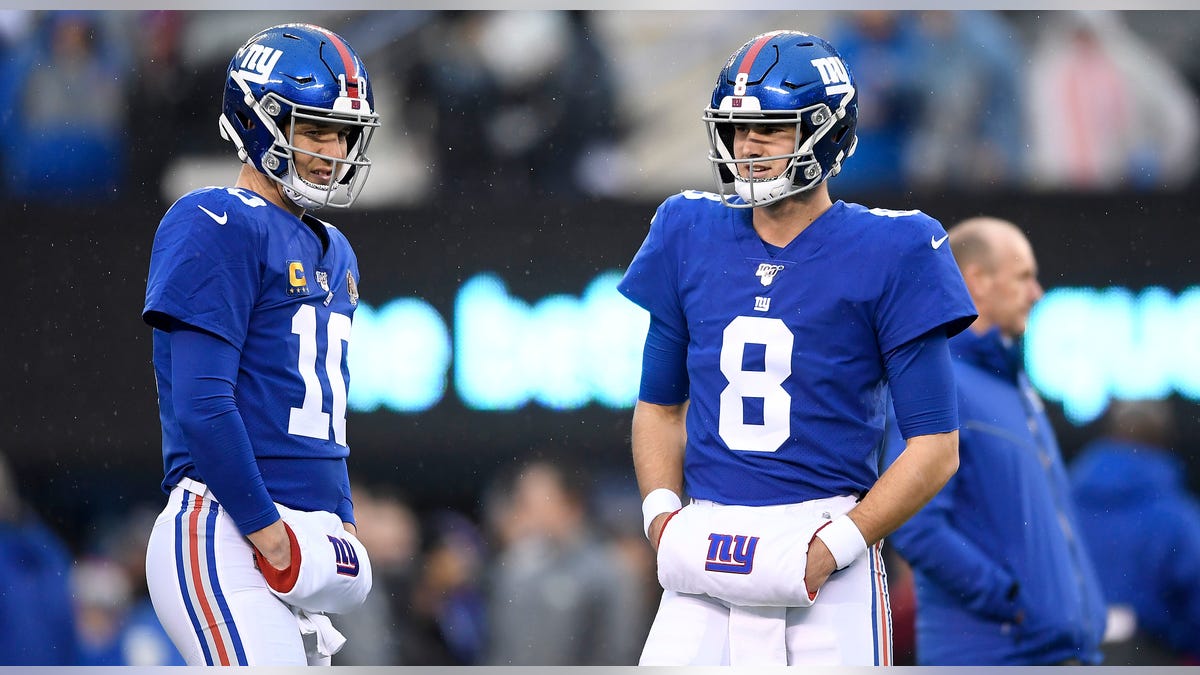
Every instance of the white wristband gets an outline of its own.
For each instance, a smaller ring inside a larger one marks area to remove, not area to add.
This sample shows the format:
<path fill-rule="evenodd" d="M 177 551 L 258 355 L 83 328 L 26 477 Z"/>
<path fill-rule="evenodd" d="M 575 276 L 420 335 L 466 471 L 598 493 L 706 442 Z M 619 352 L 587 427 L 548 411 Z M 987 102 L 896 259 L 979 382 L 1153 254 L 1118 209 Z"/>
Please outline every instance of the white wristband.
<path fill-rule="evenodd" d="M 866 542 L 860 531 L 848 515 L 842 515 L 832 521 L 818 530 L 816 536 L 823 541 L 834 557 L 838 570 L 845 568 L 866 552 L 867 547 Z"/>
<path fill-rule="evenodd" d="M 649 532 L 652 521 L 660 514 L 674 512 L 683 507 L 680 497 L 670 489 L 664 488 L 657 488 L 649 493 L 643 501 L 642 508 L 644 522 L 643 529 L 649 539 Z"/>

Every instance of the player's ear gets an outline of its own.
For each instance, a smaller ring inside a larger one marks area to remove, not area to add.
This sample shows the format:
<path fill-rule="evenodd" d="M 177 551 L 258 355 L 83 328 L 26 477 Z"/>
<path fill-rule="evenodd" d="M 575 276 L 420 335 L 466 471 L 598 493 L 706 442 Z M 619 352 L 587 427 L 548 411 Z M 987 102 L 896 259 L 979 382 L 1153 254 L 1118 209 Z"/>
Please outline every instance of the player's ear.
<path fill-rule="evenodd" d="M 976 263 L 968 263 L 961 268 L 962 274 L 970 295 L 974 298 L 980 297 L 986 290 L 991 278 L 991 275 L 984 265 Z"/>

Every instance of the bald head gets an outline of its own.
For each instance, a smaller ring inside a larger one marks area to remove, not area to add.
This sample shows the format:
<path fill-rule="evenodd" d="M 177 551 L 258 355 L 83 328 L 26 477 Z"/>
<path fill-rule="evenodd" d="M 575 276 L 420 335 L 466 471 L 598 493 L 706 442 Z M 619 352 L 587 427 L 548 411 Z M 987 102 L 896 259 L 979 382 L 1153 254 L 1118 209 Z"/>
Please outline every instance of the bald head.
<path fill-rule="evenodd" d="M 975 217 L 963 221 L 948 229 L 950 245 L 980 315 L 971 328 L 978 333 L 984 333 L 996 326 L 1005 337 L 1015 338 L 1024 334 L 1030 310 L 1042 295 L 1042 289 L 1037 280 L 1037 265 L 1030 243 L 1019 227 L 1008 221 L 992 217 Z"/>
<path fill-rule="evenodd" d="M 964 220 L 948 229 L 950 244 L 955 258 L 961 270 L 968 265 L 979 265 L 991 269 L 995 267 L 997 250 L 1005 239 L 1016 239 L 1025 240 L 1024 234 L 1018 227 L 1009 221 L 991 217 L 980 216 Z"/>
<path fill-rule="evenodd" d="M 1170 402 L 1166 400 L 1148 400 L 1115 400 L 1111 403 L 1106 415 L 1106 428 L 1108 433 L 1115 437 L 1127 440 L 1166 448 L 1172 446 L 1175 439 L 1176 421 Z"/>

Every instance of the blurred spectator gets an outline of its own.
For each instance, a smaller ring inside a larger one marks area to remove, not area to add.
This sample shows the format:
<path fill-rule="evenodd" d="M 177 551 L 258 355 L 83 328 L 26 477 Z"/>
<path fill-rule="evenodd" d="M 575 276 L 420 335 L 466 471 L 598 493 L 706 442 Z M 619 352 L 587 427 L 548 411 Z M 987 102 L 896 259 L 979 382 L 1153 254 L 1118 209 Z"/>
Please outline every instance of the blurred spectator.
<path fill-rule="evenodd" d="M 1106 417 L 1104 435 L 1085 446 L 1070 466 L 1073 493 L 1078 504 L 1082 536 L 1097 562 L 1097 570 L 1109 607 L 1109 629 L 1104 646 L 1107 665 L 1200 665 L 1200 499 L 1186 490 L 1184 457 L 1176 451 L 1176 421 L 1168 400 L 1144 400 L 1112 402 Z"/>
<path fill-rule="evenodd" d="M 968 190 L 1005 187 L 1018 176 L 1025 137 L 1020 103 L 1024 47 L 1008 24 L 995 12 L 982 10 L 962 11 L 937 10 L 918 12 L 916 26 L 920 38 L 914 62 L 904 67 L 913 72 L 920 94 L 916 104 L 919 108 L 905 149 L 904 172 L 915 187 L 948 187 Z"/>
<path fill-rule="evenodd" d="M 859 88 L 859 103 L 857 129 L 858 141 L 854 161 L 830 183 L 841 193 L 908 188 L 908 180 L 905 171 L 905 150 L 924 105 L 915 64 L 922 53 L 914 13 L 889 10 L 864 10 L 839 13 L 831 24 L 825 37 L 837 47 L 844 60 L 851 65 Z"/>
<path fill-rule="evenodd" d="M 0 81 L 0 121 L 4 124 L 3 173 L 7 191 L 14 197 L 46 201 L 113 199 L 125 176 L 128 140 L 125 136 L 125 95 L 122 83 L 123 62 L 116 37 L 109 34 L 100 13 L 81 11 L 55 11 L 41 14 L 41 25 L 8 65 Z"/>
<path fill-rule="evenodd" d="M 1200 91 L 1200 50 L 1195 49 L 1195 39 L 1198 22 L 1194 12 L 1136 10 L 1119 12 L 1121 20 L 1144 41 L 1152 44 L 1155 51 L 1172 64 L 1187 81 L 1192 91 Z"/>
<path fill-rule="evenodd" d="M 1029 61 L 1030 71 L 1023 97 L 1031 130 L 1030 173 L 1033 188 L 1075 190 L 1179 188 L 1194 176 L 1200 120 L 1196 96 L 1176 69 L 1125 27 L 1118 13 L 1097 11 L 1056 12 L 1041 23 Z"/>
<path fill-rule="evenodd" d="M 149 505 L 140 505 L 126 511 L 112 523 L 99 525 L 93 556 L 77 564 L 72 577 L 76 588 L 75 599 L 79 610 L 84 665 L 156 666 L 169 665 L 184 665 L 185 661 L 167 635 L 153 610 L 146 581 L 146 545 L 158 511 Z M 110 624 L 106 630 L 102 624 L 105 616 Z"/>
<path fill-rule="evenodd" d="M 348 641 L 333 659 L 334 666 L 387 666 L 407 664 L 401 645 L 411 611 L 409 599 L 412 588 L 412 578 L 420 544 L 420 533 L 416 518 L 407 504 L 396 496 L 383 493 L 356 483 L 352 488 L 359 539 L 370 555 L 373 578 L 372 590 L 361 607 L 350 613 L 332 617 L 335 626 L 348 637 Z"/>
<path fill-rule="evenodd" d="M 225 149 L 225 143 L 217 133 L 212 93 L 214 83 L 220 82 L 228 65 L 228 54 L 222 52 L 201 62 L 185 59 L 183 44 L 189 16 L 187 12 L 172 10 L 151 10 L 137 13 L 134 21 L 140 39 L 134 42 L 138 50 L 128 102 L 128 119 L 136 121 L 135 136 L 127 139 L 135 148 L 129 157 L 129 183 L 143 199 L 160 196 L 163 173 L 169 163 L 182 155 L 214 154 Z"/>
<path fill-rule="evenodd" d="M 631 466 L 628 470 L 600 472 L 596 477 L 591 492 L 595 507 L 597 532 L 609 541 L 617 559 L 617 573 L 628 580 L 628 598 L 622 611 L 638 645 L 643 645 L 653 622 L 663 590 L 658 580 L 656 551 L 647 542 L 642 523 L 641 498 Z"/>
<path fill-rule="evenodd" d="M 12 65 L 33 27 L 34 12 L 30 10 L 22 10 L 0 9 L 0 77 L 0 104 L 0 121 L 7 126 L 12 117 L 12 92 L 9 75 L 14 69 Z M 0 143 L 0 169 L 8 165 L 3 155 L 7 152 L 7 143 Z M 0 182 L 0 196 L 7 188 L 4 182 Z"/>
<path fill-rule="evenodd" d="M 1036 259 L 1025 233 L 1010 221 L 975 216 L 947 229 L 951 249 L 979 314 L 972 326 L 949 340 L 958 398 L 959 468 L 937 495 L 888 538 L 912 568 L 916 598 L 916 656 L 918 665 L 1015 665 L 1098 664 L 1102 657 L 1099 647 L 1106 614 L 1093 564 L 1080 537 L 1068 480 L 1055 432 L 1043 404 L 1023 368 L 1022 345 L 1030 311 L 1042 295 Z M 883 463 L 890 466 L 906 447 L 893 420 L 889 428 Z"/>
<path fill-rule="evenodd" d="M 0 64 L 7 64 L 13 57 L 21 43 L 25 40 L 32 27 L 34 12 L 29 10 L 0 9 Z"/>
<path fill-rule="evenodd" d="M 76 563 L 71 573 L 72 596 L 76 610 L 80 649 L 79 666 L 116 666 L 127 665 L 122 652 L 120 634 L 131 599 L 130 583 L 123 570 L 113 562 L 100 558 L 87 558 Z"/>
<path fill-rule="evenodd" d="M 63 542 L 34 515 L 19 498 L 14 477 L 4 456 L 0 453 L 0 666 L 72 666 L 78 664 L 76 624 L 69 588 L 71 556 Z"/>
<path fill-rule="evenodd" d="M 916 611 L 916 595 L 912 569 L 893 547 L 887 545 L 882 549 L 887 577 L 888 601 L 893 626 L 892 631 L 893 666 L 916 666 L 916 637 L 915 633 Z"/>
<path fill-rule="evenodd" d="M 589 517 L 587 506 L 586 475 L 580 470 L 540 460 L 524 465 L 510 489 L 508 507 L 502 515 L 504 547 L 492 565 L 488 598 L 490 614 L 486 665 L 543 666 L 636 665 L 645 630 L 634 621 L 640 590 L 636 578 L 624 573 L 622 561 L 607 540 L 600 537 Z"/>
<path fill-rule="evenodd" d="M 487 621 L 483 581 L 486 551 L 482 535 L 475 523 L 461 513 L 447 509 L 434 514 L 427 519 L 425 530 L 427 542 L 411 597 L 411 615 L 402 644 L 404 663 L 410 665 L 475 665 L 480 663 L 483 653 Z"/>
<path fill-rule="evenodd" d="M 408 89 L 426 105 L 428 124 L 413 120 L 410 128 L 434 128 L 434 185 L 438 194 L 454 198 L 487 192 L 494 198 L 540 196 L 567 198 L 605 192 L 609 181 L 604 170 L 606 157 L 614 151 L 618 135 L 614 86 L 605 54 L 590 28 L 587 11 L 493 11 L 489 12 L 447 12 L 422 34 L 422 48 L 412 69 Z"/>

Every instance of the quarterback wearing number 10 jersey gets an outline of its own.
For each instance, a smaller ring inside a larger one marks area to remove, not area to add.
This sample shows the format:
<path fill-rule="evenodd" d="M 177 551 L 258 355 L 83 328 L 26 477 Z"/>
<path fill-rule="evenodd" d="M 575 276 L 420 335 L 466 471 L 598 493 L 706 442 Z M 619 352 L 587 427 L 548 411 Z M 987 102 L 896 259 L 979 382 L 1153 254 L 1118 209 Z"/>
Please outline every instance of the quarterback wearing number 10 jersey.
<path fill-rule="evenodd" d="M 972 322 L 975 312 L 939 223 L 921 212 L 872 209 L 838 201 L 781 250 L 764 243 L 753 229 L 751 209 L 728 209 L 716 194 L 691 191 L 668 198 L 657 210 L 647 236 L 618 288 L 663 324 L 670 336 L 687 345 L 687 393 L 678 400 L 647 401 L 667 406 L 689 401 L 685 460 L 686 490 L 691 497 L 724 504 L 759 505 L 789 504 L 838 495 L 864 494 L 878 479 L 878 455 L 889 401 L 882 355 L 941 326 L 951 336 Z"/>
<path fill-rule="evenodd" d="M 358 292 L 359 266 L 349 243 L 339 230 L 306 214 L 310 227 L 298 226 L 296 217 L 249 191 L 232 187 L 199 189 L 179 199 L 165 215 L 156 234 L 144 314 L 155 328 L 153 357 L 159 392 L 164 448 L 164 489 L 168 490 L 185 478 L 204 481 L 219 492 L 222 476 L 197 474 L 193 457 L 173 416 L 170 340 L 162 328 L 174 320 L 219 336 L 242 351 L 236 387 L 237 402 L 267 492 L 276 502 L 298 510 L 335 512 L 346 522 L 354 522 L 346 464 L 348 453 L 345 421 L 348 379 L 346 354 Z M 267 501 L 248 513 L 237 513 L 239 522 L 264 516 L 268 523 L 238 522 L 247 532 L 278 519 L 274 506 Z"/>
<path fill-rule="evenodd" d="M 365 153 L 379 121 L 364 65 L 342 37 L 316 24 L 284 23 L 257 31 L 235 51 L 227 69 L 217 128 L 234 146 L 240 165 L 234 186 L 198 188 L 178 199 L 161 219 L 152 246 L 143 318 L 153 329 L 153 361 L 159 397 L 166 505 L 155 521 L 146 548 L 147 589 L 159 620 L 188 665 L 328 665 L 345 640 L 324 614 L 342 614 L 363 604 L 373 580 L 369 558 L 357 535 L 347 463 L 348 352 L 359 283 L 358 260 L 343 233 L 309 212 L 353 205 L 373 163 Z"/>

